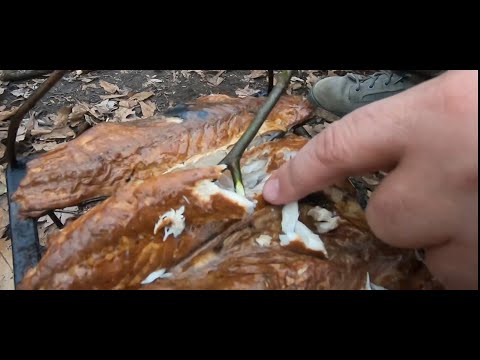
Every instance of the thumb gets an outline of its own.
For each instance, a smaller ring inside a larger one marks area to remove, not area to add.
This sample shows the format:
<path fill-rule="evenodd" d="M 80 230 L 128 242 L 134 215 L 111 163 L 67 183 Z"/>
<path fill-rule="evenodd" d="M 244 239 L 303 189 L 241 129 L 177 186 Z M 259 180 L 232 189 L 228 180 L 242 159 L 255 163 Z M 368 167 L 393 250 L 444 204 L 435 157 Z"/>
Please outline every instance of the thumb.
<path fill-rule="evenodd" d="M 266 184 L 263 193 L 265 200 L 274 204 L 283 204 L 300 199 L 309 194 L 320 190 L 350 176 L 377 170 L 394 167 L 399 161 L 402 156 L 411 126 L 417 116 L 415 110 L 419 101 L 419 96 L 425 95 L 424 87 L 429 85 L 424 83 L 402 93 L 380 101 L 369 104 L 349 114 L 327 128 L 315 137 L 291 160 L 274 173 Z"/>

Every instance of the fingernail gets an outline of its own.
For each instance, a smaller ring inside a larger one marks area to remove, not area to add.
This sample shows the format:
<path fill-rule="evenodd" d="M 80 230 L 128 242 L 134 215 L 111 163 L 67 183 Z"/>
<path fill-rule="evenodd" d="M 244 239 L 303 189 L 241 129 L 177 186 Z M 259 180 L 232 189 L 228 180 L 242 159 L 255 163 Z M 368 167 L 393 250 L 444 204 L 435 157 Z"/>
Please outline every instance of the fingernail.
<path fill-rule="evenodd" d="M 274 201 L 278 198 L 279 194 L 279 180 L 276 178 L 272 178 L 274 179 L 271 179 L 266 183 L 263 191 L 263 195 L 266 201 Z"/>

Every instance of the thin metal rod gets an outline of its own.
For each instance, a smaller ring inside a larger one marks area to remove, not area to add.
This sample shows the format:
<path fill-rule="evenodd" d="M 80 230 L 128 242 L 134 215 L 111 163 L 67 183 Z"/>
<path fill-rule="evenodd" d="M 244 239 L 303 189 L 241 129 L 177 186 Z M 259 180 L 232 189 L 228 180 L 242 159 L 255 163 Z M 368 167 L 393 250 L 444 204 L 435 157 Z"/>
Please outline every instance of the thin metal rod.
<path fill-rule="evenodd" d="M 23 118 L 50 89 L 70 70 L 55 70 L 50 77 L 41 84 L 34 92 L 19 108 L 11 117 L 8 133 L 6 155 L 8 163 L 12 167 L 16 167 L 16 138 L 19 126 Z"/>
<path fill-rule="evenodd" d="M 54 211 L 49 211 L 48 214 L 47 214 L 54 223 L 59 229 L 61 229 L 65 226 L 64 225 L 59 218 L 55 215 Z"/>
<path fill-rule="evenodd" d="M 274 70 L 268 70 L 268 93 L 269 95 L 274 86 Z"/>

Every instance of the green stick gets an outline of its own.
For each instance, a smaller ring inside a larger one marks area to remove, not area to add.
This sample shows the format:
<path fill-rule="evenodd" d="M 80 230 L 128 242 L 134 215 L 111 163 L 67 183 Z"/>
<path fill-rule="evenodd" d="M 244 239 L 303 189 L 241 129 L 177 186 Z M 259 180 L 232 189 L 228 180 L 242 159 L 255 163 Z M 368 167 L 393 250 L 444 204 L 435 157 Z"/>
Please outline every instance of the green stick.
<path fill-rule="evenodd" d="M 277 82 L 276 84 L 270 93 L 264 105 L 260 109 L 255 118 L 242 136 L 227 155 L 220 163 L 226 165 L 231 172 L 234 185 L 237 193 L 244 196 L 245 194 L 240 166 L 240 160 L 246 149 L 257 134 L 263 124 L 287 87 L 293 74 L 293 70 L 284 70 L 277 75 Z"/>

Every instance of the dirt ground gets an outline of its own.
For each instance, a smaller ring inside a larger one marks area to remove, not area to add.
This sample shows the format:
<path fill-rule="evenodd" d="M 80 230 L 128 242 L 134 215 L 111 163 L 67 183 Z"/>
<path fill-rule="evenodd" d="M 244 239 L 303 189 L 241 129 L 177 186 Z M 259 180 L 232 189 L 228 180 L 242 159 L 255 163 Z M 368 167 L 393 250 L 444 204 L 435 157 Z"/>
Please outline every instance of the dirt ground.
<path fill-rule="evenodd" d="M 200 96 L 218 93 L 234 96 L 264 95 L 267 89 L 267 72 L 263 70 L 108 70 L 83 71 L 78 70 L 65 77 L 44 97 L 23 121 L 17 135 L 18 149 L 21 156 L 50 151 L 60 144 L 76 137 L 88 127 L 103 121 L 130 121 L 162 113 L 165 110 Z M 44 76 L 34 80 L 11 82 L 0 82 L 0 263 L 0 289 L 13 289 L 12 260 L 5 177 L 4 172 L 6 166 L 4 156 L 10 114 L 47 78 Z M 342 75 L 351 70 L 299 70 L 291 81 L 288 94 L 305 95 L 315 82 L 327 76 Z M 50 219 L 44 217 L 39 220 L 38 230 L 41 243 L 45 243 L 45 238 L 56 230 Z M 378 179 L 374 177 L 359 182 L 355 179 L 355 184 L 369 193 L 378 183 Z M 76 207 L 56 213 L 63 221 L 78 215 L 81 210 Z M 327 114 L 325 120 L 315 124 L 315 132 L 321 131 L 331 121 L 336 119 Z M 374 71 L 360 70 L 355 72 L 366 74 Z"/>
<path fill-rule="evenodd" d="M 214 93 L 220 93 L 235 96 L 235 91 L 249 85 L 249 89 L 264 91 L 267 87 L 266 73 L 250 79 L 251 70 L 226 71 L 219 76 L 223 80 L 218 84 L 211 79 L 221 71 L 214 71 L 188 71 L 182 75 L 182 70 L 95 70 L 75 79 L 71 76 L 67 77 L 59 82 L 41 102 L 36 109 L 37 111 L 54 112 L 58 110 L 63 106 L 81 101 L 93 104 L 101 101 L 100 95 L 106 95 L 104 90 L 98 83 L 99 79 L 117 85 L 123 90 L 132 92 L 149 91 L 155 92 L 150 100 L 154 101 L 159 112 L 180 103 L 191 100 L 197 97 Z M 23 99 L 10 93 L 20 84 L 11 82 L 6 87 L 4 95 L 1 99 L 0 105 L 14 105 Z M 305 93 L 306 88 L 302 86 L 294 93 Z M 327 71 L 320 71 L 315 73 L 322 77 L 326 76 Z M 303 72 L 300 74 L 309 75 Z"/>

